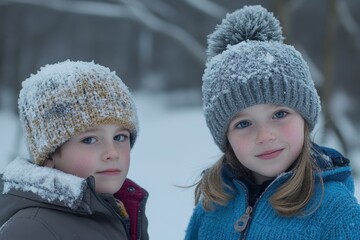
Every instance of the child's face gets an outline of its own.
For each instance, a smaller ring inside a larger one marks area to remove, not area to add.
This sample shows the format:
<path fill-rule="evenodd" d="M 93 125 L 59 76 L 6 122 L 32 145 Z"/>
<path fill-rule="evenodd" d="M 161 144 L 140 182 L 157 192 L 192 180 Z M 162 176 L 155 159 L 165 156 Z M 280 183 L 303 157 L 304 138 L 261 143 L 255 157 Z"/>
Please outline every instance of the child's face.
<path fill-rule="evenodd" d="M 124 129 L 118 125 L 112 124 L 102 124 L 104 125 L 99 125 L 73 137 L 61 147 L 59 151 L 52 156 L 54 167 L 64 172 L 69 173 L 84 178 L 86 178 L 91 175 L 95 177 L 95 181 L 96 191 L 102 193 L 114 193 L 118 191 L 122 185 L 128 173 L 130 158 L 130 135 L 129 131 Z"/>
<path fill-rule="evenodd" d="M 245 109 L 238 114 L 229 124 L 227 137 L 232 148 L 238 160 L 247 168 L 251 170 L 257 183 L 261 183 L 277 176 L 281 173 L 287 170 L 298 157 L 302 149 L 304 141 L 304 131 L 305 123 L 303 118 L 295 111 L 287 107 L 270 104 L 260 104 Z"/>

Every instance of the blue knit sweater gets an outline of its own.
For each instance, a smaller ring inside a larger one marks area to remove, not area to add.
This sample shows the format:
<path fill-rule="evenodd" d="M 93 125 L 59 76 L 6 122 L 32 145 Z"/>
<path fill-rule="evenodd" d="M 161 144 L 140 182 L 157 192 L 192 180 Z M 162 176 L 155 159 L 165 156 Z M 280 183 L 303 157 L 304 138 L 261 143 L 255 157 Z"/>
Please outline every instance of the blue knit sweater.
<path fill-rule="evenodd" d="M 226 206 L 216 206 L 213 211 L 205 211 L 200 202 L 196 207 L 186 232 L 185 240 L 234 240 L 243 239 L 260 240 L 289 239 L 294 240 L 298 239 L 315 240 L 324 239 L 328 240 L 335 239 L 360 239 L 360 206 L 354 196 L 354 188 L 353 179 L 351 175 L 351 169 L 348 165 L 348 160 L 335 150 L 322 147 L 316 146 L 318 153 L 315 155 L 318 165 L 322 168 L 321 175 L 324 181 L 324 194 L 320 206 L 319 204 L 321 197 L 321 186 L 317 185 L 314 195 L 307 208 L 310 211 L 317 207 L 315 212 L 304 216 L 288 217 L 282 217 L 277 214 L 271 206 L 268 200 L 278 187 L 291 176 L 291 172 L 285 173 L 276 178 L 267 188 L 255 204 L 252 209 L 249 220 L 246 225 L 245 229 L 241 232 L 235 230 L 234 225 L 240 226 L 239 222 L 235 224 L 246 211 L 247 207 L 247 198 L 248 191 L 245 184 L 234 177 L 228 171 L 224 171 L 224 178 L 237 192 L 235 197 L 228 202 Z"/>

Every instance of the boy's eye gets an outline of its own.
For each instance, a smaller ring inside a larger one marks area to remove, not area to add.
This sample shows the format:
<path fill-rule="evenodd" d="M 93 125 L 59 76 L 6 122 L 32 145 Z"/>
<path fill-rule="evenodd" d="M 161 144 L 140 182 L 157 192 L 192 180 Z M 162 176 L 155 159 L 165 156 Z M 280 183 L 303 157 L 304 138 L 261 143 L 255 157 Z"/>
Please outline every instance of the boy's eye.
<path fill-rule="evenodd" d="M 129 136 L 122 134 L 118 134 L 120 135 L 116 135 L 114 138 L 115 141 L 123 142 L 124 141 L 129 138 L 127 137 Z"/>
<path fill-rule="evenodd" d="M 280 111 L 279 111 L 275 113 L 273 118 L 276 119 L 280 118 L 284 118 L 288 113 L 288 112 L 282 110 Z"/>
<path fill-rule="evenodd" d="M 248 121 L 243 121 L 239 122 L 236 126 L 236 128 L 242 129 L 250 126 L 252 124 Z"/>
<path fill-rule="evenodd" d="M 96 142 L 97 141 L 96 138 L 92 137 L 88 137 L 83 139 L 80 141 L 86 144 L 92 144 Z"/>

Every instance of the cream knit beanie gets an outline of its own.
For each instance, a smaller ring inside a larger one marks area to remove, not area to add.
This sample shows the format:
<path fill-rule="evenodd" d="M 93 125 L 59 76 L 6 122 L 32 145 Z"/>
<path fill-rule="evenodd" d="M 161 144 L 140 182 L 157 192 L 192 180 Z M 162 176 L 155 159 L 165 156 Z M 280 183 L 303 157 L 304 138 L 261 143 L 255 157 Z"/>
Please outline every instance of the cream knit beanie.
<path fill-rule="evenodd" d="M 68 60 L 63 62 L 42 67 L 36 74 L 32 75 L 22 83 L 22 88 L 20 92 L 18 103 L 20 117 L 26 139 L 28 149 L 35 163 L 41 165 L 59 147 L 72 137 L 84 131 L 88 128 L 97 124 L 110 123 L 119 124 L 130 131 L 130 142 L 132 147 L 136 139 L 138 131 L 138 121 L 136 108 L 132 97 L 126 86 L 118 76 L 107 68 L 103 66 L 90 62 L 72 61 Z"/>

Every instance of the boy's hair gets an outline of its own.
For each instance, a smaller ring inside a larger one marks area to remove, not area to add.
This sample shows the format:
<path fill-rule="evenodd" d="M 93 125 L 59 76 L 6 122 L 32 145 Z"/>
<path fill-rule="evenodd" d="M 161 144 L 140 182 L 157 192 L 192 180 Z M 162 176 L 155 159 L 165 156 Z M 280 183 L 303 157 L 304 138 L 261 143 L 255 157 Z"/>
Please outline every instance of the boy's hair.
<path fill-rule="evenodd" d="M 246 6 L 230 14 L 218 25 L 213 33 L 208 36 L 207 62 L 203 77 L 202 91 L 203 95 L 203 108 L 206 121 L 216 144 L 224 153 L 226 145 L 226 132 L 231 119 L 239 112 L 248 107 L 258 104 L 272 104 L 283 105 L 295 110 L 308 122 L 311 131 L 316 125 L 320 110 L 320 101 L 307 65 L 299 52 L 292 46 L 283 43 L 282 31 L 278 20 L 264 8 L 259 6 Z"/>
<path fill-rule="evenodd" d="M 313 194 L 315 186 L 314 172 L 317 171 L 317 166 L 311 155 L 311 148 L 310 133 L 308 128 L 308 124 L 305 124 L 305 139 L 301 154 L 290 168 L 290 170 L 294 172 L 293 176 L 287 181 L 273 194 L 269 200 L 275 210 L 282 216 L 291 216 L 302 213 L 309 202 Z M 235 155 L 229 144 L 227 144 L 226 150 L 223 156 L 211 167 L 205 171 L 202 178 L 196 187 L 195 194 L 195 201 L 196 205 L 200 200 L 205 210 L 212 210 L 216 204 L 224 206 L 231 199 L 235 193 L 235 189 L 225 183 L 222 173 L 224 166 L 227 166 L 236 176 L 236 178 L 245 178 L 249 177 L 250 173 L 248 169 L 242 165 Z"/>
<path fill-rule="evenodd" d="M 119 124 L 130 131 L 130 146 L 134 146 L 138 131 L 138 121 L 136 108 L 132 97 L 127 87 L 116 74 L 105 67 L 92 62 L 72 61 L 69 60 L 42 67 L 36 74 L 32 75 L 23 82 L 18 101 L 19 113 L 28 149 L 33 161 L 37 164 L 43 165 L 47 158 L 59 147 L 72 137 L 84 131 L 88 128 L 100 124 Z"/>

